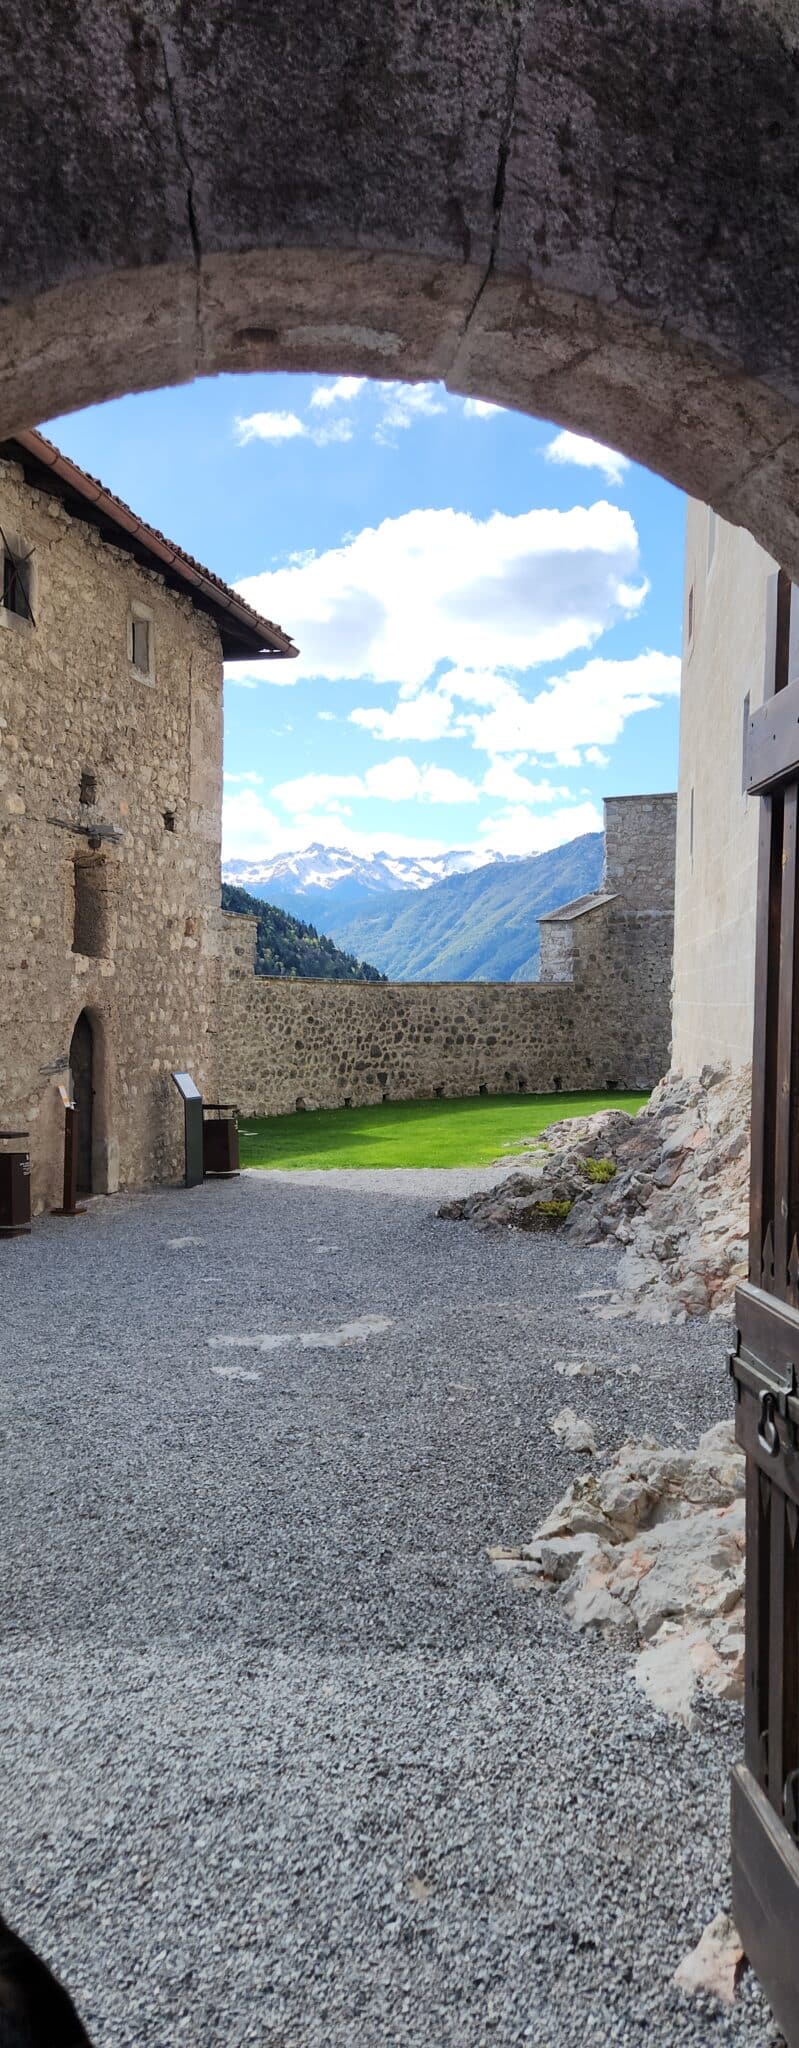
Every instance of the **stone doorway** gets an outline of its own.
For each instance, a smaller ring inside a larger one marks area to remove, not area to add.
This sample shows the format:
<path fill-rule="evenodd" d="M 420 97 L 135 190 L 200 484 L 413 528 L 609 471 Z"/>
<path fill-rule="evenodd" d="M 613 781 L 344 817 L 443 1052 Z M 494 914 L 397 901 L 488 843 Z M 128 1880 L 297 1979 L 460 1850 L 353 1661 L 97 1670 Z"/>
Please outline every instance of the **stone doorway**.
<path fill-rule="evenodd" d="M 94 1116 L 94 1034 L 88 1013 L 84 1010 L 78 1018 L 72 1037 L 69 1058 L 73 1096 L 77 1111 L 77 1134 L 78 1154 L 77 1185 L 79 1194 L 86 1195 L 94 1192 L 93 1168 Z"/>

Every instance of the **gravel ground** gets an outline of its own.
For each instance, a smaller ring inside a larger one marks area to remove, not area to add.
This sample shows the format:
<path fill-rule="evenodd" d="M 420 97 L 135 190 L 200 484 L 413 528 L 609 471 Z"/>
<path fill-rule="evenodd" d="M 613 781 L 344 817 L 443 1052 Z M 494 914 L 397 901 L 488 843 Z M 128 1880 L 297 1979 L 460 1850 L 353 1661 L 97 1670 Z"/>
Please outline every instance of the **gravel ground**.
<path fill-rule="evenodd" d="M 3 1317 L 0 1404 L 5 1467 L 0 1737 L 5 1761 L 0 1906 L 68 1981 L 98 2048 L 483 2048 L 643 2048 L 759 2048 L 776 2039 L 751 1981 L 734 2013 L 684 1999 L 669 1983 L 676 1964 L 727 1899 L 727 1767 L 742 1745 L 737 1710 L 707 1705 L 692 1735 L 659 1719 L 633 1688 L 628 1657 L 572 1632 L 556 1601 L 516 1589 L 487 1565 L 486 1546 L 526 1535 L 580 1465 L 553 1440 L 545 1418 L 575 1393 L 553 1370 L 556 1360 L 590 1355 L 605 1369 L 578 1394 L 608 1447 L 644 1427 L 686 1442 L 729 1409 L 721 1330 L 662 1331 L 596 1321 L 586 1291 L 613 1284 L 614 1254 L 511 1233 L 493 1238 L 433 1219 L 429 1174 L 247 1175 L 238 1182 L 102 1202 L 80 1221 L 42 1220 L 31 1238 L 0 1247 Z M 317 1348 L 306 1336 L 355 1324 L 348 1340 Z M 283 1334 L 287 1345 L 261 1349 L 252 1339 Z"/>

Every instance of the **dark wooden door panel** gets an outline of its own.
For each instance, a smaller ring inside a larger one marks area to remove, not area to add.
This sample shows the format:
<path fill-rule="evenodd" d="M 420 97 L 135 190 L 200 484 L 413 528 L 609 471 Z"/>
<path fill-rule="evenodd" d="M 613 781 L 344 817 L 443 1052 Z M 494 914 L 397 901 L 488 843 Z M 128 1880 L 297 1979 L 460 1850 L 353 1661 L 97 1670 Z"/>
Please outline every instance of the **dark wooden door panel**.
<path fill-rule="evenodd" d="M 772 582 L 769 597 L 765 702 L 751 721 L 748 784 L 761 793 L 753 1073 L 749 1283 L 737 1295 L 738 1338 L 731 1362 L 736 1398 L 736 1436 L 746 1455 L 746 1603 L 745 1762 L 732 1773 L 733 1911 L 746 1954 L 761 1979 L 789 2048 L 799 2048 L 799 683 L 794 669 L 799 651 L 799 596 L 782 571 Z"/>
<path fill-rule="evenodd" d="M 796 2048 L 799 2041 L 799 1924 L 796 1917 L 799 1894 L 799 1850 L 777 1820 L 765 1795 L 746 1765 L 738 1765 L 733 1772 L 731 1813 L 734 1848 L 732 1913 L 746 1954 L 765 1988 L 775 2016 L 789 2048 Z"/>

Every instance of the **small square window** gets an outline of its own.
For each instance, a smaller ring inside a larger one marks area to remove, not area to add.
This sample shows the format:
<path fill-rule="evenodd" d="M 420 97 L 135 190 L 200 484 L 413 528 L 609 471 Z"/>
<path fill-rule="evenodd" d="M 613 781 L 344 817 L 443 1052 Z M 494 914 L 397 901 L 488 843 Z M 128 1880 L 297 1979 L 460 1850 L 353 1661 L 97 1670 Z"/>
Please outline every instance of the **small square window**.
<path fill-rule="evenodd" d="M 81 774 L 79 802 L 81 806 L 93 806 L 96 801 L 96 777 L 91 771 L 85 771 Z"/>
<path fill-rule="evenodd" d="M 165 831 L 173 834 L 176 830 L 176 815 L 175 811 L 171 809 L 166 809 L 163 814 L 163 823 Z"/>
<path fill-rule="evenodd" d="M 151 671 L 151 624 L 149 619 L 133 615 L 131 623 L 132 635 L 132 659 L 134 667 L 143 674 L 149 676 Z"/>
<path fill-rule="evenodd" d="M 2 548 L 2 604 L 4 609 L 33 623 L 33 615 L 31 605 L 31 555 L 13 551 L 5 541 Z"/>

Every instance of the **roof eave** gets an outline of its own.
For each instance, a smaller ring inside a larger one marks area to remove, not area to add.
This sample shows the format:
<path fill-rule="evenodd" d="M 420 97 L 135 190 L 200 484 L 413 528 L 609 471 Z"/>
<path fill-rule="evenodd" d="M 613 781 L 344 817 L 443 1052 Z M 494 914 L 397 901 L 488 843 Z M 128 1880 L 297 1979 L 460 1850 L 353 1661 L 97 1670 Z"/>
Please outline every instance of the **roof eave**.
<path fill-rule="evenodd" d="M 127 506 L 34 429 L 20 429 L 7 438 L 6 445 L 17 445 L 27 456 L 84 502 L 89 523 L 107 522 L 120 535 L 120 545 L 138 549 L 150 558 L 155 569 L 180 586 L 197 606 L 213 616 L 221 637 L 223 655 L 228 661 L 296 658 L 300 651 L 290 637 L 270 621 L 265 620 L 231 590 L 135 514 Z"/>

